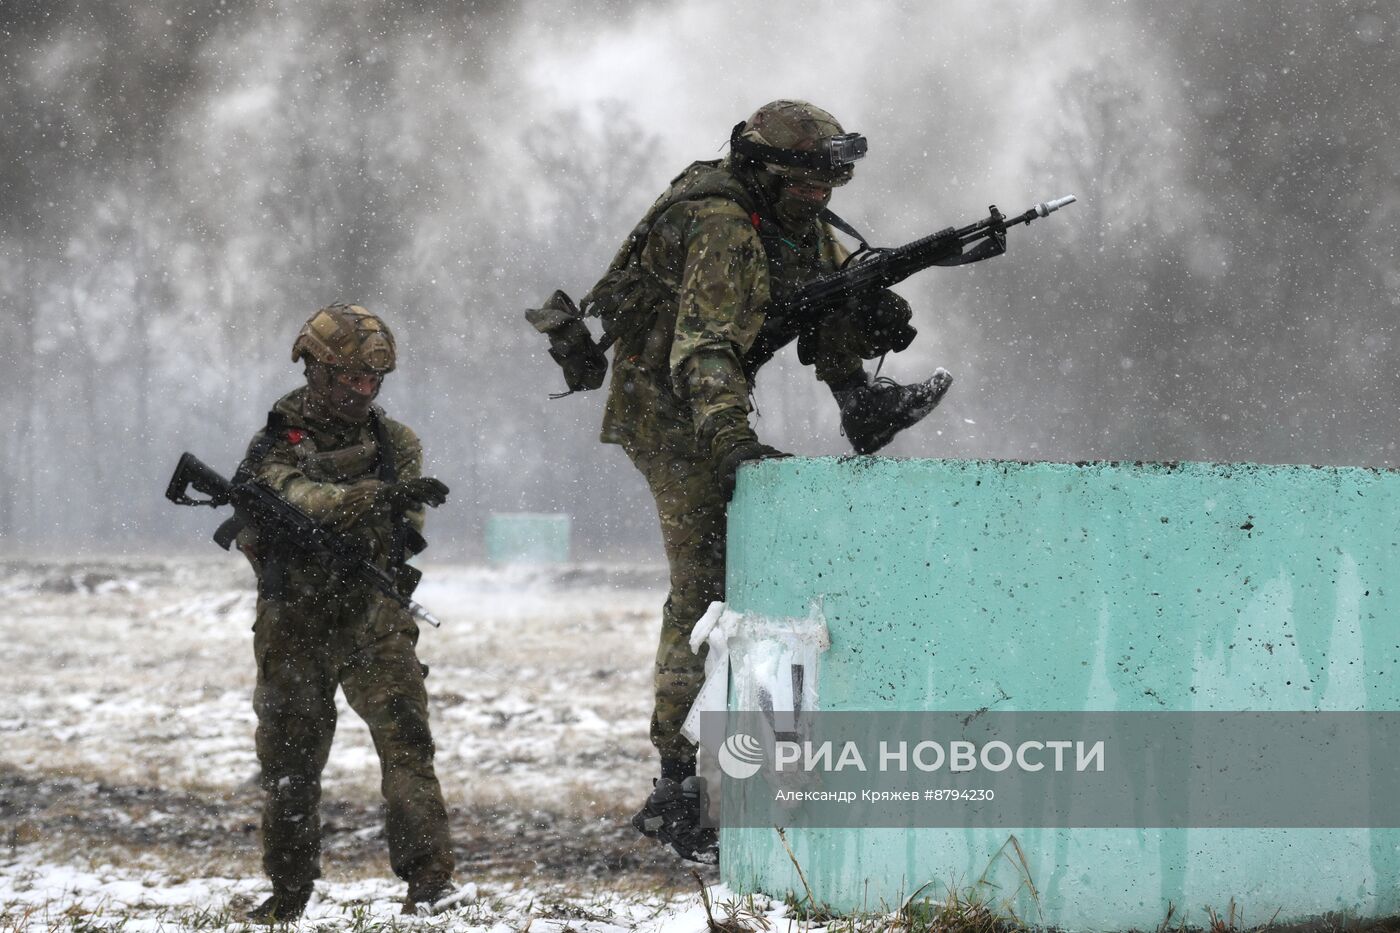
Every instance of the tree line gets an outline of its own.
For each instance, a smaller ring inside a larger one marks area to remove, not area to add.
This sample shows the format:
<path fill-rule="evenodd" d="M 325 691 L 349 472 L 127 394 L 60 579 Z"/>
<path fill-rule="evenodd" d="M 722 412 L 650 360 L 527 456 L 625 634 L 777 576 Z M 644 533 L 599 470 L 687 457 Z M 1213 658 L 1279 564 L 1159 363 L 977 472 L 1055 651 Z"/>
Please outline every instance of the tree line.
<path fill-rule="evenodd" d="M 660 135 L 619 102 L 512 118 L 525 102 L 484 70 L 480 51 L 519 25 L 510 4 L 310 3 L 291 11 L 249 1 L 85 5 L 72 0 L 2 14 L 0 40 L 6 132 L 0 142 L 0 299 L 4 308 L 0 534 L 6 550 L 172 548 L 209 523 L 168 509 L 159 494 L 183 448 L 231 469 L 271 402 L 299 380 L 288 354 L 297 326 L 321 304 L 352 299 L 383 313 L 400 338 L 401 366 L 385 386 L 386 405 L 424 437 L 430 469 L 454 487 L 453 503 L 434 522 L 448 552 L 471 553 L 492 510 L 570 511 L 589 552 L 636 553 L 655 536 L 649 498 L 619 450 L 596 444 L 602 393 L 550 402 L 560 379 L 520 312 L 561 285 L 580 292 L 595 280 L 623 236 L 675 172 Z M 1175 71 L 1149 74 L 1118 58 L 1089 59 L 1055 73 L 1041 130 L 1017 164 L 1037 198 L 1075 192 L 1081 203 L 1012 237 L 1011 256 L 967 270 L 928 273 L 906 284 L 922 337 L 893 366 L 908 376 L 942 363 L 959 375 L 948 407 L 890 448 L 899 456 L 1257 460 L 1390 466 L 1394 461 L 1399 274 L 1392 255 L 1400 209 L 1400 155 L 1388 135 L 1397 122 L 1396 12 L 1375 2 L 1212 5 L 1203 1 L 1165 7 L 1142 2 L 1119 11 L 1120 23 L 1151 36 Z M 786 356 L 759 382 L 759 431 L 767 440 L 806 453 L 842 453 L 834 403 Z M 836 209 L 884 230 L 971 220 L 929 210 L 956 197 L 958 180 L 936 175 L 838 197 Z M 938 94 L 937 71 L 910 74 L 922 94 Z M 921 161 L 888 138 L 888 159 L 912 162 Z M 976 114 L 949 112 L 950 127 L 971 126 Z"/>

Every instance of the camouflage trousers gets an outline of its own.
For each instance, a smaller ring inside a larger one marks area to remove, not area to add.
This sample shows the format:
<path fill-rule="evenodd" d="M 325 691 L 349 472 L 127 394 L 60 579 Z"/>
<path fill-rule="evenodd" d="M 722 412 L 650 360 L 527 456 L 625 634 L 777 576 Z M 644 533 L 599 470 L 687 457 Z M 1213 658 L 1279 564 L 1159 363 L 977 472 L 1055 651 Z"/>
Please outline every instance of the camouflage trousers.
<path fill-rule="evenodd" d="M 699 655 L 692 652 L 688 642 L 692 628 L 712 601 L 724 599 L 727 501 L 715 477 L 710 460 L 698 456 L 689 444 L 678 444 L 673 447 L 643 451 L 628 444 L 627 453 L 646 480 L 655 501 L 670 572 L 670 590 L 664 609 L 654 675 L 655 703 L 651 723 L 651 739 L 661 758 L 663 770 L 678 763 L 683 769 L 693 763 L 696 748 L 679 732 L 704 680 L 704 647 Z"/>
<path fill-rule="evenodd" d="M 368 727 L 380 761 L 391 867 L 398 876 L 411 882 L 450 877 L 454 867 L 444 801 L 433 765 L 434 745 L 429 728 L 425 673 L 416 656 L 417 629 L 411 618 L 396 604 L 373 593 L 340 599 L 322 589 L 289 590 L 287 601 L 259 599 L 254 635 L 257 675 L 254 702 L 257 717 L 256 746 L 265 798 L 262 820 L 263 867 L 277 886 L 300 887 L 320 877 L 320 777 L 330 752 L 337 716 L 335 697 L 337 687 Z"/>

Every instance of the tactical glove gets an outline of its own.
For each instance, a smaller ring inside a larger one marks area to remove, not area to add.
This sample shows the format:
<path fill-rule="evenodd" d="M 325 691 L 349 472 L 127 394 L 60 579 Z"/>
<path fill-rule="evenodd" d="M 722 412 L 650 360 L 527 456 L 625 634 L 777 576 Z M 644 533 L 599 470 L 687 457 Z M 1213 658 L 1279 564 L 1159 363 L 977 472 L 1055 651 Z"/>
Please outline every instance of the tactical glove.
<path fill-rule="evenodd" d="M 872 454 L 890 442 L 898 432 L 919 422 L 935 408 L 952 383 L 952 375 L 940 367 L 928 380 L 903 386 L 883 376 L 865 384 L 832 388 L 840 408 L 842 429 L 857 454 Z"/>
<path fill-rule="evenodd" d="M 723 445 L 715 461 L 715 474 L 726 500 L 731 499 L 734 492 L 739 465 L 748 461 L 775 458 L 784 458 L 792 456 L 760 442 L 751 436 Z"/>
<path fill-rule="evenodd" d="M 406 512 L 424 505 L 436 508 L 445 502 L 449 491 L 448 487 L 438 479 L 430 477 L 418 477 L 380 486 L 375 495 L 376 505 L 394 512 Z"/>
<path fill-rule="evenodd" d="M 380 492 L 383 487 L 379 480 L 365 480 L 356 483 L 345 489 L 335 504 L 325 516 L 324 521 L 332 529 L 339 532 L 348 532 L 358 524 L 366 515 L 374 512 L 378 507 Z"/>

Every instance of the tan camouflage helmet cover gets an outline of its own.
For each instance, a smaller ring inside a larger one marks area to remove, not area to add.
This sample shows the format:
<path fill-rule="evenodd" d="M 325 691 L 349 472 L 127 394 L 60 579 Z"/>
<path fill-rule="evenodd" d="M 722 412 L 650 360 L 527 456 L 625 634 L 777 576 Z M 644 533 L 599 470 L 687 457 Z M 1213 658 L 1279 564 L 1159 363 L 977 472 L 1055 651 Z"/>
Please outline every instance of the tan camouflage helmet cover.
<path fill-rule="evenodd" d="M 396 345 L 391 330 L 376 316 L 359 305 L 333 304 L 317 311 L 304 325 L 296 338 L 292 351 L 293 363 L 305 357 L 335 368 L 375 372 L 382 375 L 392 371 L 396 363 Z"/>
<path fill-rule="evenodd" d="M 800 151 L 815 151 L 822 141 L 846 133 L 840 123 L 828 112 L 808 102 L 782 99 L 773 101 L 762 106 L 747 120 L 741 135 L 748 140 L 781 149 Z M 773 174 L 799 181 L 809 181 L 828 186 L 840 186 L 850 181 L 853 174 L 853 167 L 847 164 L 837 173 L 770 163 L 765 163 L 764 168 Z"/>

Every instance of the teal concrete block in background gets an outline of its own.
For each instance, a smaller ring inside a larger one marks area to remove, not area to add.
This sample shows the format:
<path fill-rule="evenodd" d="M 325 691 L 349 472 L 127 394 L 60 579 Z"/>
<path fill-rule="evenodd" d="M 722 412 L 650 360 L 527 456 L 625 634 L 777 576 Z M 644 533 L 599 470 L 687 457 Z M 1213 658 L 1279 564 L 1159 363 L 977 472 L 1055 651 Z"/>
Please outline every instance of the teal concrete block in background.
<path fill-rule="evenodd" d="M 735 611 L 801 619 L 819 599 L 831 637 L 815 691 L 822 710 L 1181 711 L 1400 710 L 1400 475 L 1363 469 L 1251 465 L 1073 464 L 794 458 L 745 466 L 729 515 L 728 604 Z M 951 887 L 1006 904 L 1029 922 L 1071 929 L 1155 929 L 1172 909 L 1175 923 L 1208 926 L 1207 906 L 1224 915 L 1233 903 L 1240 926 L 1301 920 L 1332 911 L 1369 918 L 1400 913 L 1400 831 L 1385 829 L 1146 829 L 792 829 L 788 839 L 817 899 L 839 909 L 892 907 L 919 886 L 940 897 Z M 772 829 L 725 829 L 721 840 L 724 881 L 739 891 L 803 892 L 791 858 Z M 1400 793 L 1400 776 L 1338 773 L 1339 781 L 1371 780 Z"/>
<path fill-rule="evenodd" d="M 567 563 L 570 558 L 571 521 L 568 515 L 535 513 L 496 513 L 489 517 L 485 535 L 487 558 L 492 564 L 536 564 Z"/>

